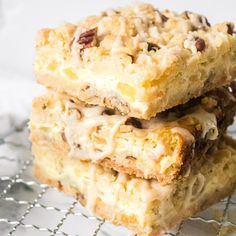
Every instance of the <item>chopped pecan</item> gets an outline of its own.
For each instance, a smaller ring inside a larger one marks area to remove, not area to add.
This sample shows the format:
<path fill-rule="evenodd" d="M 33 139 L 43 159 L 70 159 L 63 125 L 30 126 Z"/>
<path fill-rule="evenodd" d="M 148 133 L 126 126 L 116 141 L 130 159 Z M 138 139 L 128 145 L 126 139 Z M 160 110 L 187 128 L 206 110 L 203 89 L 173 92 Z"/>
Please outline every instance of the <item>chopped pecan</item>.
<path fill-rule="evenodd" d="M 159 50 L 160 48 L 158 45 L 150 42 L 147 42 L 148 45 L 147 50 L 150 51 L 152 50 L 155 51 Z"/>
<path fill-rule="evenodd" d="M 206 46 L 205 41 L 201 38 L 197 37 L 195 43 L 195 44 L 197 51 L 201 51 L 200 52 L 204 50 Z"/>
<path fill-rule="evenodd" d="M 231 35 L 233 35 L 234 31 L 234 26 L 233 25 L 228 23 L 227 25 L 226 23 L 227 29 L 227 33 Z"/>
<path fill-rule="evenodd" d="M 64 142 L 67 142 L 66 135 L 65 137 L 65 132 L 63 132 L 65 131 L 61 132 L 61 137 Z"/>
<path fill-rule="evenodd" d="M 189 17 L 189 11 L 185 11 L 181 14 L 187 19 L 191 19 Z"/>
<path fill-rule="evenodd" d="M 47 105 L 45 104 L 42 105 L 42 110 L 45 110 L 47 107 Z"/>
<path fill-rule="evenodd" d="M 113 115 L 115 114 L 115 111 L 112 109 L 107 108 L 102 111 L 102 115 L 110 115 L 108 116 Z"/>
<path fill-rule="evenodd" d="M 129 54 L 128 55 L 131 59 L 131 60 L 132 65 L 135 61 L 135 59 L 133 55 Z"/>
<path fill-rule="evenodd" d="M 205 20 L 208 27 L 209 26 L 210 28 L 211 24 L 205 16 Z"/>
<path fill-rule="evenodd" d="M 162 21 L 162 23 L 166 23 L 164 22 L 168 21 L 169 18 L 165 15 L 161 13 L 158 9 L 155 9 L 155 10 L 159 15 Z"/>
<path fill-rule="evenodd" d="M 189 21 L 193 21 L 191 19 L 191 15 L 197 17 L 200 24 L 202 24 L 203 27 L 204 25 L 210 27 L 211 25 L 208 20 L 205 16 L 199 15 L 190 11 L 184 11 L 182 14 L 185 18 L 191 20 Z M 196 27 L 195 24 L 194 26 Z"/>
<path fill-rule="evenodd" d="M 80 34 L 79 39 L 78 38 L 77 43 L 81 44 L 83 47 L 82 49 L 88 48 L 96 45 L 97 28 L 93 28 L 93 29 L 88 30 Z"/>
<path fill-rule="evenodd" d="M 137 158 L 132 156 L 126 156 L 126 159 L 133 161 L 131 160 L 137 160 Z"/>
<path fill-rule="evenodd" d="M 162 21 L 162 22 L 166 23 L 164 22 L 168 21 L 169 18 L 163 14 L 162 13 L 160 14 Z"/>
<path fill-rule="evenodd" d="M 75 103 L 75 101 L 73 99 L 69 98 L 69 100 L 71 103 Z"/>
<path fill-rule="evenodd" d="M 199 20 L 202 24 L 206 23 L 205 24 L 210 27 L 211 25 L 208 20 L 205 16 L 199 16 Z"/>
<path fill-rule="evenodd" d="M 125 125 L 131 125 L 135 127 L 135 128 L 142 129 L 142 124 L 138 119 L 131 117 L 127 119 L 125 123 Z"/>

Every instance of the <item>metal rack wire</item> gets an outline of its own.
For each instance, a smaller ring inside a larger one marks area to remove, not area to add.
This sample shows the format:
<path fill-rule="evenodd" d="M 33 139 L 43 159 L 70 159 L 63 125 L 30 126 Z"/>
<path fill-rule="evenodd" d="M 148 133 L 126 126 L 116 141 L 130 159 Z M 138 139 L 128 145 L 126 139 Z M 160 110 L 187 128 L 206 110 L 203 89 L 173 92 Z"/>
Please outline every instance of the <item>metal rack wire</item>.
<path fill-rule="evenodd" d="M 123 228 L 113 226 L 108 222 L 90 215 L 83 209 L 77 201 L 60 193 L 46 185 L 38 183 L 31 174 L 32 158 L 30 151 L 30 145 L 27 140 L 27 120 L 19 126 L 13 128 L 1 138 L 0 136 L 0 231 L 2 236 L 9 235 L 25 236 L 48 235 L 81 236 L 126 236 L 131 234 Z M 206 211 L 182 223 L 174 230 L 165 234 L 171 236 L 180 236 L 184 235 L 188 236 L 221 235 L 236 235 L 236 193 Z M 228 131 L 233 135 L 236 136 L 236 125 Z"/>

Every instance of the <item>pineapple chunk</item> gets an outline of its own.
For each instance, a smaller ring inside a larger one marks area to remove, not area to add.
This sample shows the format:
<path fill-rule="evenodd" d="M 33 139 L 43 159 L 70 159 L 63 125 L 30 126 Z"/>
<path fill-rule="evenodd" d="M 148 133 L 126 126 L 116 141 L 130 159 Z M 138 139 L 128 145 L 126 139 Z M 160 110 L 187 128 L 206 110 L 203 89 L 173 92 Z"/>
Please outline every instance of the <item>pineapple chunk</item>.
<path fill-rule="evenodd" d="M 144 80 L 143 87 L 146 88 L 150 88 L 158 85 L 159 83 L 159 81 L 157 80 L 146 80 L 145 82 Z"/>
<path fill-rule="evenodd" d="M 78 79 L 77 78 L 77 75 L 75 74 L 71 68 L 67 68 L 62 71 L 70 78 L 74 80 Z"/>
<path fill-rule="evenodd" d="M 120 90 L 122 94 L 128 97 L 133 101 L 135 98 L 136 94 L 136 90 L 134 88 L 127 84 L 123 83 L 118 83 L 118 87 L 117 85 L 118 90 Z"/>
<path fill-rule="evenodd" d="M 48 64 L 48 70 L 53 71 L 55 71 L 57 67 L 57 63 L 54 61 Z"/>

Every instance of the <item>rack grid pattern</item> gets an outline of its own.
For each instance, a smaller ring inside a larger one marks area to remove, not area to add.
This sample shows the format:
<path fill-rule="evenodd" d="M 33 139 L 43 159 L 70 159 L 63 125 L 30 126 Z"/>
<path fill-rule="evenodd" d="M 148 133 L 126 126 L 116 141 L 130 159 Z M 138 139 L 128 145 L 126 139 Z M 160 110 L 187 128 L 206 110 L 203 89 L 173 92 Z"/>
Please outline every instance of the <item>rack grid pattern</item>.
<path fill-rule="evenodd" d="M 80 236 L 127 236 L 131 233 L 122 227 L 112 226 L 110 223 L 91 215 L 83 209 L 77 201 L 60 193 L 44 184 L 38 183 L 31 174 L 32 161 L 32 157 L 30 153 L 30 145 L 28 141 L 27 124 L 25 120 L 21 125 L 13 128 L 0 139 L 0 229 L 1 235 L 15 235 L 19 236 L 24 235 L 44 236 L 49 235 Z M 217 236 L 236 235 L 236 193 L 206 211 L 182 223 L 174 230 L 165 234 L 170 236 L 195 235 L 213 235 Z M 231 135 L 236 136 L 236 124 L 228 131 Z"/>

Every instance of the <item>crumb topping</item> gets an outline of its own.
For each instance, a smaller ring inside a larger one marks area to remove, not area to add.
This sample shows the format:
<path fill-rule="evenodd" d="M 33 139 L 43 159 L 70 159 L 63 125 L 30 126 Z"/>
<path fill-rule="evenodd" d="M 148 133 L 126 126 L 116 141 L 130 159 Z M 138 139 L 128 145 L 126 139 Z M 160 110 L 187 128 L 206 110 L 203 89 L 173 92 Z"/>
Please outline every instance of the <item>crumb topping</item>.
<path fill-rule="evenodd" d="M 79 44 L 79 53 L 83 49 L 90 49 L 92 54 L 96 52 L 91 48 L 95 47 L 99 52 L 100 56 L 123 54 L 132 58 L 132 63 L 136 62 L 140 63 L 139 57 L 145 55 L 150 58 L 150 54 L 154 61 L 158 62 L 162 54 L 167 53 L 171 54 L 175 56 L 176 51 L 182 49 L 181 53 L 190 54 L 202 53 L 207 47 L 207 42 L 215 29 L 211 25 L 206 17 L 189 11 L 184 12 L 179 14 L 168 10 L 162 12 L 151 5 L 147 4 L 138 4 L 138 5 L 121 8 L 114 10 L 103 11 L 100 16 L 92 16 L 87 18 L 78 24 L 73 37 L 71 45 Z M 224 25 L 227 29 L 225 33 L 233 36 L 233 23 L 228 23 Z M 74 50 L 78 50 L 78 47 L 73 46 Z"/>

